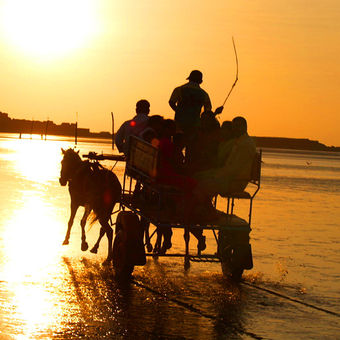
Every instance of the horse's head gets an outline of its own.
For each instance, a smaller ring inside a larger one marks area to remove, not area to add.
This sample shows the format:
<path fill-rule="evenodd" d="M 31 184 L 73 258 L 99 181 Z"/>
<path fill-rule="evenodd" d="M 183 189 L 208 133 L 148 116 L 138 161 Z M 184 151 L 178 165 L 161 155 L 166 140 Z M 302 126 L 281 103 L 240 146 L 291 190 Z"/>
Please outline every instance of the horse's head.
<path fill-rule="evenodd" d="M 63 158 L 61 162 L 61 169 L 59 181 L 62 186 L 65 186 L 69 180 L 70 180 L 82 161 L 79 155 L 79 151 L 77 152 L 70 148 L 70 149 L 65 150 L 61 148 L 63 154 Z"/>

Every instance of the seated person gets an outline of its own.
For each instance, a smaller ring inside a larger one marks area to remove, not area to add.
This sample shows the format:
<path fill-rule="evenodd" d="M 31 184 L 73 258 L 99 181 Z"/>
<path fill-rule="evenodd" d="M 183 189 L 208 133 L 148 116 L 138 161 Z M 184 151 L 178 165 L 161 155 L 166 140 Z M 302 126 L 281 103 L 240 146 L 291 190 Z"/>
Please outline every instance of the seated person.
<path fill-rule="evenodd" d="M 222 166 L 225 162 L 231 151 L 234 142 L 234 138 L 232 128 L 232 122 L 230 121 L 224 121 L 222 124 L 220 131 L 220 136 L 218 148 L 217 153 L 216 163 L 215 163 L 217 168 L 218 167 Z"/>
<path fill-rule="evenodd" d="M 163 116 L 157 115 L 152 115 L 154 116 L 150 116 L 147 122 L 147 124 L 145 128 L 139 135 L 139 137 L 151 144 L 158 147 L 160 135 L 162 131 L 164 120 Z"/>
<path fill-rule="evenodd" d="M 173 137 L 176 133 L 176 126 L 175 121 L 167 118 L 164 122 L 162 133 L 159 142 L 159 153 L 160 157 L 158 169 L 157 181 L 162 184 L 173 186 L 185 192 L 191 192 L 194 187 L 195 187 L 196 183 L 193 179 L 187 176 L 180 174 L 179 169 L 180 165 L 178 160 L 179 156 L 175 154 L 176 149 L 175 145 L 172 140 Z"/>
<path fill-rule="evenodd" d="M 198 132 L 193 141 L 191 153 L 191 157 L 190 164 L 188 164 L 188 172 L 191 174 L 196 172 L 205 170 L 216 166 L 216 158 L 219 142 L 220 136 L 220 124 L 216 118 L 214 113 L 210 111 L 206 112 L 203 112 L 200 121 L 200 126 Z"/>
<path fill-rule="evenodd" d="M 130 135 L 138 135 L 145 127 L 149 118 L 148 115 L 150 111 L 150 104 L 147 100 L 141 99 L 136 104 L 136 116 L 132 119 L 124 122 L 119 129 L 116 134 L 115 139 L 115 143 L 119 151 L 119 152 L 123 153 L 127 156 L 128 148 L 128 142 Z"/>
<path fill-rule="evenodd" d="M 224 121 L 221 126 L 220 141 L 221 142 L 227 141 L 233 138 L 232 127 L 232 121 Z"/>
<path fill-rule="evenodd" d="M 195 193 L 199 195 L 199 193 L 203 194 L 209 197 L 213 197 L 217 194 L 224 194 L 234 192 L 243 191 L 249 182 L 253 160 L 256 153 L 256 149 L 254 141 L 247 133 L 247 123 L 244 117 L 237 117 L 232 120 L 232 131 L 234 139 L 231 143 L 231 149 L 228 156 L 222 165 L 196 174 L 195 178 L 197 179 L 198 183 Z"/>

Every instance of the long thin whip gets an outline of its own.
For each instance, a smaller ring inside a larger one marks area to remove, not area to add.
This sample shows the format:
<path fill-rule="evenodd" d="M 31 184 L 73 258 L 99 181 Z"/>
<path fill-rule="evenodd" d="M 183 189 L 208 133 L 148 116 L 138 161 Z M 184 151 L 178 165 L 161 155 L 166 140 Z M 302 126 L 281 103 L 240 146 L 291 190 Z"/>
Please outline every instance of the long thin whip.
<path fill-rule="evenodd" d="M 232 41 L 235 55 L 236 65 L 236 75 L 235 80 L 231 87 L 231 88 L 228 93 L 223 103 L 222 107 L 223 107 L 228 99 L 236 84 L 238 80 L 238 68 L 239 70 L 238 61 L 238 57 L 235 42 L 233 37 L 232 36 Z"/>

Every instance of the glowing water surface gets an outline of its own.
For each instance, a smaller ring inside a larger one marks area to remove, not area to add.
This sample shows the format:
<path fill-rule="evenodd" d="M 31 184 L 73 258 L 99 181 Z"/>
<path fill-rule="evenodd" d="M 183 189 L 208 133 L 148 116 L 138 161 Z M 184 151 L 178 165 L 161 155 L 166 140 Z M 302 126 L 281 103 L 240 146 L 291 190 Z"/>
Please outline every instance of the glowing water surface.
<path fill-rule="evenodd" d="M 183 268 L 183 261 L 179 259 L 149 260 L 146 266 L 135 268 L 134 277 L 137 283 L 123 288 L 114 281 L 112 270 L 101 265 L 106 255 L 106 240 L 102 241 L 98 255 L 80 251 L 80 220 L 82 212 L 78 212 L 68 246 L 61 246 L 69 217 L 69 197 L 67 189 L 58 184 L 61 156 L 60 148 L 73 147 L 73 141 L 29 139 L 16 140 L 11 135 L 0 139 L 0 317 L 0 338 L 9 339 L 132 338 L 238 339 L 259 338 L 281 339 L 294 338 L 336 338 L 340 331 L 339 318 L 280 298 L 244 285 L 234 285 L 223 278 L 218 264 L 193 264 L 187 273 Z M 262 187 L 254 204 L 252 243 L 254 259 L 254 269 L 245 273 L 246 280 L 316 306 L 340 313 L 340 248 L 339 223 L 340 193 L 340 156 L 334 153 L 279 152 L 274 150 L 264 150 Z M 110 153 L 110 144 L 97 141 L 81 141 L 77 144 L 81 154 L 91 151 Z M 175 231 L 173 238 L 173 251 L 183 250 L 182 231 Z M 95 242 L 100 227 L 96 224 L 91 228 L 87 226 L 87 235 L 90 246 Z M 113 169 L 121 179 L 125 167 L 119 163 Z M 207 234 L 209 252 L 214 252 L 213 235 Z M 247 207 L 241 204 L 237 213 L 244 214 Z M 108 161 L 104 165 L 111 167 L 115 163 Z M 221 209 L 225 203 L 222 199 L 219 203 Z M 192 250 L 197 246 L 193 240 Z"/>

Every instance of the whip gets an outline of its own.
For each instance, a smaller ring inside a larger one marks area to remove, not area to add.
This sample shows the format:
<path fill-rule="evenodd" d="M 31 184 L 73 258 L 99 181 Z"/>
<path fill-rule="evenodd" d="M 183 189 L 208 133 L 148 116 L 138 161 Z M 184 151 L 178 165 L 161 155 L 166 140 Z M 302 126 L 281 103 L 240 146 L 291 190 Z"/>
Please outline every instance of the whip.
<path fill-rule="evenodd" d="M 238 80 L 238 57 L 235 42 L 233 37 L 232 36 L 233 49 L 234 49 L 236 65 L 236 71 L 235 80 L 231 87 L 231 88 L 228 93 L 222 105 L 223 108 L 225 104 L 234 88 Z"/>

